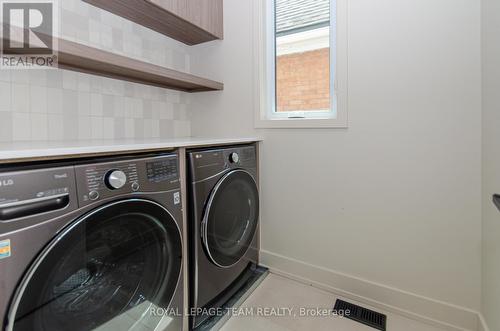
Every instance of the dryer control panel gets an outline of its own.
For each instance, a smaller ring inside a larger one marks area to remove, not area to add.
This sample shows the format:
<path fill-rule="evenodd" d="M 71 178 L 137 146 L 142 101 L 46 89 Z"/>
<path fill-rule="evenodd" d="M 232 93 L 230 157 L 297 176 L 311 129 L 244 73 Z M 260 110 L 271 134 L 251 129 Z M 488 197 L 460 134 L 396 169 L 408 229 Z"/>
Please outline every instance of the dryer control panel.
<path fill-rule="evenodd" d="M 244 169 L 256 172 L 257 166 L 257 156 L 256 147 L 252 145 L 253 146 L 241 146 L 229 148 L 224 148 L 212 149 L 193 151 L 188 153 L 191 178 L 193 182 L 204 180 L 220 174 L 231 169 Z"/>
<path fill-rule="evenodd" d="M 81 165 L 75 167 L 79 205 L 84 206 L 101 200 L 119 196 L 125 194 L 147 192 L 158 192 L 174 190 L 180 188 L 178 156 L 175 154 L 167 154 L 169 155 L 133 160 L 121 161 Z"/>

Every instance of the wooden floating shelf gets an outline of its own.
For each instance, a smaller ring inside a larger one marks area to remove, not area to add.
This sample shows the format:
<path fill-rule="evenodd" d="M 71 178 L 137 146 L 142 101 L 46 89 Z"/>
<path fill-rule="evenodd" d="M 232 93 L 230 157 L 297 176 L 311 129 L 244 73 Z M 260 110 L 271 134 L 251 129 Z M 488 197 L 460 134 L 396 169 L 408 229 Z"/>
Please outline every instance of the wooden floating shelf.
<path fill-rule="evenodd" d="M 151 29 L 184 43 L 188 45 L 194 45 L 218 39 L 223 39 L 223 0 L 113 0 L 83 0 L 83 1 Z"/>
<path fill-rule="evenodd" d="M 144 84 L 188 92 L 198 92 L 223 90 L 224 86 L 222 83 L 174 70 L 98 49 L 66 40 L 59 39 L 59 46 L 58 58 L 59 68 L 87 73 Z"/>
<path fill-rule="evenodd" d="M 193 92 L 214 91 L 223 90 L 224 86 L 222 83 L 178 71 L 109 52 L 63 39 L 58 39 L 58 62 L 59 68 L 113 78 L 148 85 L 188 92 Z M 41 40 L 49 37 L 41 35 L 37 35 Z M 0 38 L 2 44 L 4 40 Z M 17 35 L 24 36 L 21 33 Z"/>

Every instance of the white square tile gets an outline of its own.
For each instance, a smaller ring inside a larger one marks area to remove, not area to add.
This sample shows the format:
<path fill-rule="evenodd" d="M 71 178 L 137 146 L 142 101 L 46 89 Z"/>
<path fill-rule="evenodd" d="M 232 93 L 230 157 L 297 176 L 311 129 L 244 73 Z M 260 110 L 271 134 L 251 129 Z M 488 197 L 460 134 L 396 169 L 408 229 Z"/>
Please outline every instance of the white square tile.
<path fill-rule="evenodd" d="M 41 140 L 48 140 L 48 119 L 47 114 L 43 113 L 33 113 L 30 115 L 31 119 L 31 139 L 36 141 Z"/>
<path fill-rule="evenodd" d="M 138 99 L 136 98 L 132 100 L 133 112 L 133 117 L 136 118 L 143 118 L 143 104 L 141 99 Z"/>
<path fill-rule="evenodd" d="M 191 135 L 191 123 L 188 121 L 174 121 L 174 136 L 177 137 L 187 137 Z"/>
<path fill-rule="evenodd" d="M 125 119 L 123 118 L 114 118 L 114 138 L 119 139 L 124 139 L 125 137 Z"/>
<path fill-rule="evenodd" d="M 89 17 L 90 13 L 90 11 L 91 5 L 90 7 L 87 3 L 80 1 L 75 1 L 74 7 L 75 6 L 73 11 L 77 13 L 81 16 L 86 18 Z M 67 1 L 69 0 L 65 0 L 63 1 Z M 73 1 L 75 0 L 70 0 Z"/>
<path fill-rule="evenodd" d="M 163 112 L 166 106 L 166 103 L 158 101 L 152 101 L 151 106 L 152 104 L 152 115 L 154 119 L 160 119 L 164 116 Z"/>
<path fill-rule="evenodd" d="M 114 106 L 113 110 L 114 116 L 112 117 L 118 118 L 122 118 L 126 117 L 126 105 L 125 98 L 123 97 L 115 97 L 114 100 Z"/>
<path fill-rule="evenodd" d="M 174 105 L 174 119 L 183 120 L 189 120 L 189 118 L 187 110 L 187 106 L 184 104 L 176 104 L 178 105 Z"/>
<path fill-rule="evenodd" d="M 30 88 L 30 108 L 32 113 L 47 113 L 47 89 L 48 88 L 39 86 L 31 85 Z"/>
<path fill-rule="evenodd" d="M 145 119 L 143 120 L 144 130 L 144 134 L 146 138 L 152 138 L 152 134 L 153 120 L 149 119 Z"/>
<path fill-rule="evenodd" d="M 133 119 L 134 123 L 134 138 L 139 139 L 145 138 L 149 138 L 150 137 L 149 134 L 151 133 L 147 132 L 145 134 L 144 125 L 144 120 L 140 119 Z"/>
<path fill-rule="evenodd" d="M 82 28 L 77 28 L 76 31 L 76 38 L 80 44 L 81 43 L 87 45 L 89 44 L 89 33 L 88 28 L 80 29 Z"/>
<path fill-rule="evenodd" d="M 111 139 L 115 138 L 114 127 L 115 129 L 115 122 L 113 118 L 112 118 L 107 117 L 103 118 L 103 138 L 106 139 Z"/>
<path fill-rule="evenodd" d="M 135 119 L 125 118 L 125 138 L 134 138 L 135 130 L 135 124 L 134 120 Z"/>
<path fill-rule="evenodd" d="M 26 113 L 13 113 L 12 119 L 13 139 L 15 141 L 27 141 L 31 139 L 31 129 L 30 114 Z"/>
<path fill-rule="evenodd" d="M 180 101 L 180 94 L 183 92 L 173 91 L 168 91 L 167 98 L 168 101 L 172 103 L 179 103 Z"/>
<path fill-rule="evenodd" d="M 160 121 L 158 120 L 152 120 L 151 128 L 151 137 L 154 138 L 159 138 L 160 136 Z"/>
<path fill-rule="evenodd" d="M 102 94 L 92 93 L 90 97 L 91 102 L 90 103 L 90 112 L 92 116 L 99 116 L 97 117 L 103 116 L 103 98 Z"/>
<path fill-rule="evenodd" d="M 63 112 L 63 114 L 70 115 L 74 116 L 75 119 L 78 115 L 78 92 L 71 90 L 62 90 Z"/>
<path fill-rule="evenodd" d="M 154 120 L 159 122 L 159 134 L 161 138 L 173 138 L 174 136 L 174 122 L 170 120 Z"/>
<path fill-rule="evenodd" d="M 134 96 L 137 97 L 144 99 L 151 99 L 152 97 L 152 90 L 150 86 L 139 84 L 134 84 L 133 83 L 135 92 L 134 91 Z"/>
<path fill-rule="evenodd" d="M 91 117 L 92 137 L 92 139 L 103 139 L 103 118 L 101 117 Z"/>
<path fill-rule="evenodd" d="M 90 114 L 90 104 L 91 106 L 90 99 L 90 93 L 86 92 L 79 92 L 78 95 L 78 112 L 79 116 L 89 116 Z"/>
<path fill-rule="evenodd" d="M 89 41 L 91 45 L 96 46 L 100 46 L 101 42 L 100 31 L 100 23 L 94 19 L 90 19 L 89 22 Z"/>
<path fill-rule="evenodd" d="M 57 69 L 59 70 L 46 70 L 47 82 L 47 87 L 52 88 L 57 88 L 61 89 L 63 85 L 63 70 Z"/>
<path fill-rule="evenodd" d="M 63 139 L 63 118 L 62 114 L 48 114 L 48 139 L 51 140 L 59 141 Z"/>
<path fill-rule="evenodd" d="M 106 49 L 111 50 L 113 49 L 112 29 L 111 27 L 104 24 L 101 24 L 100 31 L 101 42 L 101 46 Z"/>
<path fill-rule="evenodd" d="M 32 69 L 34 70 L 29 70 L 30 82 L 31 85 L 46 86 L 47 86 L 47 76 L 46 72 L 50 69 Z"/>
<path fill-rule="evenodd" d="M 61 8 L 65 9 L 72 12 L 75 12 L 77 7 L 77 1 L 75 0 L 65 0 L 60 2 L 61 4 Z"/>
<path fill-rule="evenodd" d="M 102 78 L 103 77 L 90 75 L 90 91 L 94 93 L 102 93 Z"/>
<path fill-rule="evenodd" d="M 83 140 L 88 140 L 92 139 L 93 130 L 91 117 L 85 116 L 79 116 L 78 119 L 78 139 Z"/>
<path fill-rule="evenodd" d="M 169 68 L 172 68 L 173 66 L 173 50 L 171 49 L 166 49 L 165 52 L 165 56 L 164 54 L 165 60 L 165 66 Z"/>
<path fill-rule="evenodd" d="M 47 113 L 52 114 L 62 114 L 63 112 L 63 93 L 62 89 L 56 88 L 48 88 L 47 91 Z"/>
<path fill-rule="evenodd" d="M 160 101 L 165 102 L 167 101 L 167 91 L 164 89 L 155 87 L 151 87 L 152 89 L 152 99 L 156 101 Z"/>
<path fill-rule="evenodd" d="M 77 140 L 78 138 L 78 133 L 79 129 L 78 124 L 78 118 L 76 113 L 71 113 L 65 112 L 62 114 L 63 118 L 63 139 L 68 140 Z"/>
<path fill-rule="evenodd" d="M 67 70 L 63 70 L 63 88 L 69 90 L 77 90 L 78 88 L 78 74 L 72 71 Z"/>
<path fill-rule="evenodd" d="M 13 113 L 11 112 L 0 112 L 0 141 L 3 142 L 11 142 L 13 137 L 12 134 L 13 121 L 12 120 Z"/>
<path fill-rule="evenodd" d="M 12 98 L 11 83 L 7 82 L 0 82 L 0 112 L 9 111 L 11 111 L 11 100 Z"/>
<path fill-rule="evenodd" d="M 30 70 L 11 70 L 11 80 L 13 83 L 22 84 L 29 84 L 30 82 Z"/>
<path fill-rule="evenodd" d="M 110 94 L 117 96 L 124 96 L 124 92 L 125 92 L 124 86 L 125 82 L 120 80 L 111 79 L 109 83 L 110 84 L 111 92 Z"/>
<path fill-rule="evenodd" d="M 26 113 L 30 111 L 30 90 L 29 85 L 22 84 L 18 84 L 14 83 L 12 86 L 12 100 L 11 98 L 12 110 L 15 112 L 22 112 Z"/>
<path fill-rule="evenodd" d="M 13 70 L 9 70 L 5 69 L 7 70 L 1 70 L 0 73 L 0 81 L 5 82 L 11 82 L 11 71 Z"/>
<path fill-rule="evenodd" d="M 127 118 L 134 118 L 133 99 L 134 98 L 126 97 L 124 99 L 124 116 Z"/>
<path fill-rule="evenodd" d="M 113 80 L 109 78 L 103 77 L 101 79 L 101 91 L 104 95 L 105 94 L 113 95 L 113 89 L 112 82 Z"/>
<path fill-rule="evenodd" d="M 79 74 L 78 77 L 78 90 L 82 92 L 90 92 L 90 76 L 85 74 Z"/>
<path fill-rule="evenodd" d="M 162 111 L 160 113 L 160 119 L 174 119 L 174 104 L 173 104 L 169 102 L 168 103 L 164 103 Z"/>

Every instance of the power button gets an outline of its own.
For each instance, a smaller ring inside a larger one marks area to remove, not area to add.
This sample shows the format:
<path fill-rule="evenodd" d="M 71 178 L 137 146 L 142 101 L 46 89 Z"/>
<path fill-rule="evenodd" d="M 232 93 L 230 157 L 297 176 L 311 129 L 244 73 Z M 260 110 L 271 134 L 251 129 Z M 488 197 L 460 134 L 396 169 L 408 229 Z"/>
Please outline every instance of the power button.
<path fill-rule="evenodd" d="M 131 187 L 134 192 L 139 190 L 140 186 L 137 182 L 133 182 L 131 185 Z"/>
<path fill-rule="evenodd" d="M 89 199 L 93 201 L 97 200 L 98 198 L 99 200 L 99 193 L 96 191 L 91 191 L 88 196 L 89 196 Z"/>

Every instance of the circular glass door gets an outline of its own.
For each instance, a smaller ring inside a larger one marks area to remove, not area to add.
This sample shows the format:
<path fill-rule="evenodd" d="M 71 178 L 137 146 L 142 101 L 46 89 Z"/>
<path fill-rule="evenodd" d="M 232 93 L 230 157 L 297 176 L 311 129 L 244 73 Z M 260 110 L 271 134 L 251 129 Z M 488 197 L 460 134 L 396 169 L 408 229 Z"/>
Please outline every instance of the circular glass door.
<path fill-rule="evenodd" d="M 21 284 L 19 293 L 14 300 L 9 317 L 8 330 L 21 331 L 57 331 L 120 330 L 135 330 L 134 325 L 147 315 L 147 309 L 154 305 L 167 308 L 176 290 L 181 270 L 182 252 L 181 235 L 176 223 L 168 211 L 158 204 L 151 201 L 135 199 L 112 203 L 94 211 L 74 222 L 54 239 L 36 260 Z"/>
<path fill-rule="evenodd" d="M 257 186 L 253 177 L 247 172 L 243 170 L 234 170 L 223 177 L 217 184 L 213 190 L 208 201 L 202 225 L 202 236 L 206 252 L 213 263 L 220 267 L 227 268 L 232 266 L 241 260 L 249 248 L 253 240 L 258 225 L 259 209 L 259 199 Z"/>

